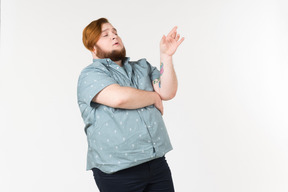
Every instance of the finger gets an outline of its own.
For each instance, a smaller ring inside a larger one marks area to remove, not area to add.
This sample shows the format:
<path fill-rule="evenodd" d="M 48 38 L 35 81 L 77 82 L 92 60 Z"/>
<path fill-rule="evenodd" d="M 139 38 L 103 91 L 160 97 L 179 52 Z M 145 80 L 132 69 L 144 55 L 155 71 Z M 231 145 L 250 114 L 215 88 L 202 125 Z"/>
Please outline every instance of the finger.
<path fill-rule="evenodd" d="M 177 42 L 177 47 L 184 41 L 184 37 L 182 37 L 180 41 Z"/>
<path fill-rule="evenodd" d="M 167 36 L 171 36 L 172 34 L 176 32 L 177 28 L 177 26 L 175 26 L 168 34 Z"/>
<path fill-rule="evenodd" d="M 164 113 L 164 109 L 163 104 L 161 99 L 161 105 L 160 108 L 159 106 L 160 110 L 162 117 Z"/>
<path fill-rule="evenodd" d="M 176 34 L 177 34 L 176 30 L 174 33 L 173 32 L 171 36 L 174 40 L 177 36 Z"/>
<path fill-rule="evenodd" d="M 163 117 L 163 108 L 160 107 L 156 109 L 158 109 L 158 110 L 161 114 Z"/>
<path fill-rule="evenodd" d="M 160 44 L 163 44 L 166 40 L 166 36 L 164 34 L 161 39 Z"/>
<path fill-rule="evenodd" d="M 180 38 L 180 36 L 179 33 L 175 39 L 177 42 Z"/>

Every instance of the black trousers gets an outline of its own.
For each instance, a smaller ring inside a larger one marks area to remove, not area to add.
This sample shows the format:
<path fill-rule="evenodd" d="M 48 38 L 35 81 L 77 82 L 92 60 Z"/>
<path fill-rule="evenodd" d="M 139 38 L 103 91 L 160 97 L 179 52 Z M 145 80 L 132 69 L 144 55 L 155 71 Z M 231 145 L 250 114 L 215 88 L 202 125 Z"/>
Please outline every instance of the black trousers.
<path fill-rule="evenodd" d="M 170 169 L 165 158 L 166 157 L 162 157 L 127 169 L 125 169 L 112 174 L 107 174 L 103 172 L 96 168 L 92 169 L 95 181 L 100 191 L 101 192 L 174 192 L 174 188 Z"/>

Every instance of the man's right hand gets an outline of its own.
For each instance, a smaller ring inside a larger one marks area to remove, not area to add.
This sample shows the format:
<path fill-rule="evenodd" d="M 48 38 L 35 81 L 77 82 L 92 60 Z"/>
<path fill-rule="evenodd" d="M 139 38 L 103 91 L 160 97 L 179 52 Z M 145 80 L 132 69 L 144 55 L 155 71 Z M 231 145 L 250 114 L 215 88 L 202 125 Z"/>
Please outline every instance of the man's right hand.
<path fill-rule="evenodd" d="M 154 92 L 156 94 L 155 97 L 155 101 L 154 105 L 161 113 L 163 116 L 164 110 L 163 103 L 161 98 L 158 93 Z"/>

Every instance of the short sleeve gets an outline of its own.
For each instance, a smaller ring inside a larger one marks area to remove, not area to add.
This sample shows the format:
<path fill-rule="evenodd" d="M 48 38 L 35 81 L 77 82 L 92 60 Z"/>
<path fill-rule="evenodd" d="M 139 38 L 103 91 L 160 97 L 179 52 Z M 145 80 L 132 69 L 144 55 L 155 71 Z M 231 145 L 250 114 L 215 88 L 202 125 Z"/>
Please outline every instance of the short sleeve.
<path fill-rule="evenodd" d="M 151 80 L 152 81 L 156 79 L 159 79 L 160 77 L 160 72 L 157 68 L 153 66 L 147 61 L 147 63 L 149 67 L 150 70 L 149 73 Z"/>
<path fill-rule="evenodd" d="M 156 80 L 154 79 L 159 79 L 160 77 L 160 72 L 157 68 L 153 66 L 145 59 L 142 59 L 138 61 L 138 64 L 142 66 L 144 69 L 145 67 L 145 71 L 147 71 L 151 81 Z"/>
<path fill-rule="evenodd" d="M 112 84 L 118 84 L 115 79 L 111 76 L 110 72 L 106 69 L 106 67 L 100 64 L 92 64 L 84 69 L 81 73 L 78 80 L 78 86 L 77 90 L 78 98 L 78 104 L 86 104 L 90 106 L 91 106 L 91 102 L 95 95 L 96 95 L 103 89 L 108 86 Z"/>

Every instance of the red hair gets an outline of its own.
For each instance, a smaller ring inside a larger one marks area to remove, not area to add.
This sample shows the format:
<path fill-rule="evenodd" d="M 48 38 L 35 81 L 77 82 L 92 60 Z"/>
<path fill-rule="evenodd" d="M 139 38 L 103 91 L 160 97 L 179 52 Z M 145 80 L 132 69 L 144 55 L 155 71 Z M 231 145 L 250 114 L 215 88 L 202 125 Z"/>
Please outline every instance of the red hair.
<path fill-rule="evenodd" d="M 100 19 L 92 21 L 90 24 L 85 27 L 83 31 L 83 35 L 82 40 L 84 45 L 88 50 L 93 51 L 96 43 L 99 39 L 102 31 L 102 25 L 105 23 L 109 23 L 109 21 L 105 18 L 100 18 Z"/>

